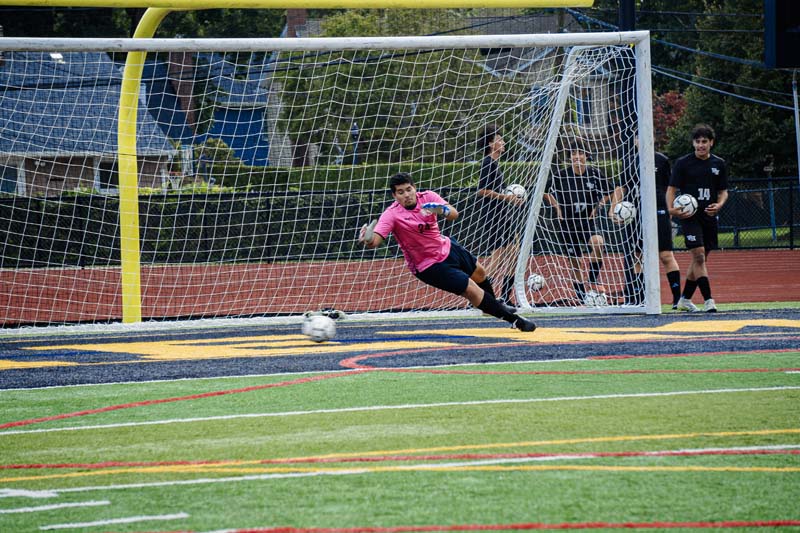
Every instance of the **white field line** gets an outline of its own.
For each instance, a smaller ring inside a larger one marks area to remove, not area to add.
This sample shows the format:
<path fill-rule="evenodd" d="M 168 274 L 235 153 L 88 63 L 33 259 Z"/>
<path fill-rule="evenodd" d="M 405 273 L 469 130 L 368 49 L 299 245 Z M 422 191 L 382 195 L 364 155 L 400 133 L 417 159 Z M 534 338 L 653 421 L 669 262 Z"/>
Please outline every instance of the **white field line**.
<path fill-rule="evenodd" d="M 149 521 L 157 521 L 184 519 L 190 516 L 186 513 L 177 513 L 173 514 L 165 515 L 138 516 L 81 523 L 76 523 L 56 524 L 45 526 L 41 526 L 39 530 L 71 529 L 75 529 L 99 526 L 103 526 L 117 524 L 125 524 Z"/>
<path fill-rule="evenodd" d="M 215 421 L 227 421 L 237 419 L 298 416 L 391 410 L 419 409 L 504 404 L 514 404 L 571 401 L 589 401 L 611 399 L 666 397 L 689 395 L 714 394 L 800 390 L 800 386 L 776 386 L 778 387 L 709 389 L 693 391 L 676 391 L 652 393 L 639 393 L 557 397 L 549 398 L 507 399 L 454 402 L 443 402 L 424 404 L 413 404 L 370 406 L 333 409 L 322 409 L 299 411 L 289 411 L 269 413 L 256 413 L 187 418 L 181 418 L 136 422 L 78 426 L 69 426 L 57 428 L 1 431 L 0 437 L 10 435 L 105 429 L 154 425 L 161 425 Z"/>
<path fill-rule="evenodd" d="M 32 391 L 54 389 L 64 389 L 84 387 L 98 387 L 124 385 L 134 385 L 166 383 L 189 381 L 202 381 L 252 379 L 279 377 L 287 377 L 314 374 L 332 374 L 353 371 L 349 368 L 343 368 L 321 371 L 280 372 L 265 374 L 248 374 L 229 376 L 190 377 L 169 379 L 158 379 L 138 381 L 127 381 L 96 383 L 86 383 L 66 385 L 58 385 L 35 387 L 27 387 L 0 389 L 0 395 L 6 392 Z M 454 363 L 438 365 L 408 366 L 402 368 L 413 369 L 441 369 L 452 367 L 531 364 L 541 364 L 571 362 L 586 362 L 587 358 L 576 358 L 540 360 L 523 360 L 465 363 Z"/>
<path fill-rule="evenodd" d="M 21 497 L 38 499 L 47 498 L 52 498 L 57 496 L 57 494 L 52 492 L 47 491 L 15 489 L 0 489 L 0 498 L 11 497 Z"/>
<path fill-rule="evenodd" d="M 31 507 L 26 507 L 7 509 L 0 509 L 0 514 L 26 513 L 30 513 L 43 511 L 47 511 L 65 508 L 86 507 L 110 505 L 110 501 L 104 500 L 92 501 L 55 504 L 54 504 Z"/>
<path fill-rule="evenodd" d="M 59 494 L 163 487 L 254 481 L 277 479 L 311 477 L 326 476 L 359 475 L 377 473 L 371 468 L 355 468 L 339 470 L 326 470 L 322 469 L 311 472 L 270 473 L 216 478 L 200 478 L 188 480 L 161 481 L 157 482 L 111 485 L 77 487 L 61 489 L 51 489 L 51 492 Z M 411 465 L 394 467 L 398 470 L 417 470 L 467 467 L 471 466 L 564 460 L 585 460 L 599 458 L 599 454 L 576 455 L 570 454 L 563 454 L 550 456 L 519 458 L 502 458 L 482 460 Z M 676 453 L 697 453 L 705 451 L 735 451 L 795 449 L 800 448 L 798 444 L 742 447 L 665 450 L 648 452 L 647 455 L 658 456 L 664 456 Z"/>

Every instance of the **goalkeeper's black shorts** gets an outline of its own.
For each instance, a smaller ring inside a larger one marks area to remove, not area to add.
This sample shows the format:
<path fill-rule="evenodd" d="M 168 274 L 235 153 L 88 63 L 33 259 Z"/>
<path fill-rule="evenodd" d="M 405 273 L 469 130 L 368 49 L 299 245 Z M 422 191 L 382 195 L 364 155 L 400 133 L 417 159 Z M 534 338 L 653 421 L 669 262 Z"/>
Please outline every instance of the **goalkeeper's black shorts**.
<path fill-rule="evenodd" d="M 454 239 L 450 238 L 451 244 L 450 253 L 446 259 L 427 268 L 420 272 L 416 273 L 416 277 L 428 285 L 454 294 L 461 295 L 466 291 L 470 277 L 477 267 L 477 258 Z"/>

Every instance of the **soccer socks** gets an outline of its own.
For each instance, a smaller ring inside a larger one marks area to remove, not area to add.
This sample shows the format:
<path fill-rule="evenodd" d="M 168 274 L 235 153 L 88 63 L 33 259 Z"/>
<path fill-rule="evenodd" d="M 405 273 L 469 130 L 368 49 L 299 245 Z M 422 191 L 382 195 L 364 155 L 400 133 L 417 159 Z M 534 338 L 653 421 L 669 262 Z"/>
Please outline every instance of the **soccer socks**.
<path fill-rule="evenodd" d="M 495 296 L 495 294 L 492 286 L 492 282 L 491 278 L 487 276 L 482 282 L 476 284 L 480 287 L 480 288 L 484 290 L 484 292 L 491 294 L 493 296 Z"/>
<path fill-rule="evenodd" d="M 487 314 L 501 319 L 513 324 L 518 317 L 498 302 L 494 295 L 485 291 L 483 299 L 477 308 Z"/>
<path fill-rule="evenodd" d="M 702 276 L 696 280 L 697 286 L 700 290 L 704 301 L 712 298 L 709 280 L 706 276 Z"/>
<path fill-rule="evenodd" d="M 667 272 L 666 275 L 670 289 L 672 293 L 672 302 L 674 306 L 678 301 L 681 295 L 680 284 L 680 271 L 676 270 L 675 271 Z"/>
<path fill-rule="evenodd" d="M 698 280 L 691 280 L 687 279 L 684 287 L 682 296 L 688 300 L 692 300 L 691 299 L 698 285 Z"/>
<path fill-rule="evenodd" d="M 586 294 L 585 285 L 582 283 L 577 282 L 573 282 L 573 287 L 576 293 L 576 295 L 579 301 L 582 302 L 584 301 Z"/>
<path fill-rule="evenodd" d="M 603 260 L 599 261 L 593 261 L 589 263 L 587 281 L 592 284 L 596 284 L 599 273 L 603 265 Z"/>

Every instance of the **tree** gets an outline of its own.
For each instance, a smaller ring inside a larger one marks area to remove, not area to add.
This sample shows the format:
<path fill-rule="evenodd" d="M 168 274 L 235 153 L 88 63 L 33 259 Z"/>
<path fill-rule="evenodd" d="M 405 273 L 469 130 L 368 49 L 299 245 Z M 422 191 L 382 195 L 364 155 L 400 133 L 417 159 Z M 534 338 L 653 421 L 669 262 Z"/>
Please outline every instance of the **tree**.
<path fill-rule="evenodd" d="M 0 9 L 5 36 L 70 37 L 131 37 L 146 9 L 142 8 L 89 8 L 81 7 L 59 8 L 25 8 L 16 7 Z M 167 16 L 157 30 L 156 37 L 174 37 L 177 33 L 189 37 L 278 37 L 283 27 L 284 10 L 252 9 L 247 10 L 221 9 L 199 11 L 176 11 Z"/>
<path fill-rule="evenodd" d="M 505 109 L 517 109 L 509 102 L 518 102 L 530 89 L 529 84 L 490 75 L 482 67 L 483 56 L 476 50 L 375 51 L 371 50 L 310 54 L 298 59 L 283 53 L 279 74 L 283 88 L 284 105 L 280 129 L 287 132 L 295 147 L 296 165 L 307 164 L 306 149 L 311 142 L 327 150 L 345 150 L 345 162 L 448 161 L 460 161 L 472 156 L 477 117 L 495 116 L 498 121 L 512 123 L 501 116 Z M 376 11 L 351 10 L 334 15 L 325 21 L 322 29 L 327 37 L 355 35 L 422 34 L 430 32 L 430 24 L 423 11 L 395 10 Z"/>
<path fill-rule="evenodd" d="M 754 0 L 719 0 L 709 3 L 709 14 L 738 13 L 737 17 L 708 17 L 698 23 L 701 29 L 753 30 L 753 33 L 709 32 L 701 34 L 698 49 L 743 60 L 728 60 L 696 54 L 694 73 L 704 78 L 703 84 L 712 85 L 707 79 L 731 83 L 723 86 L 718 82 L 712 84 L 733 95 L 727 95 L 697 86 L 687 89 L 685 95 L 687 104 L 686 113 L 670 132 L 669 152 L 674 156 L 689 150 L 688 136 L 692 127 L 700 121 L 714 126 L 718 139 L 715 144 L 715 152 L 726 159 L 734 176 L 749 177 L 763 174 L 764 160 L 769 153 L 775 157 L 775 175 L 796 174 L 796 159 L 792 111 L 757 102 L 782 101 L 784 105 L 791 105 L 789 94 L 791 82 L 789 73 L 766 69 L 761 65 L 763 58 L 763 39 L 760 32 L 762 21 L 757 15 L 761 13 L 761 2 Z M 747 88 L 769 90 L 775 93 L 755 92 Z M 787 95 L 781 99 L 780 93 Z"/>
<path fill-rule="evenodd" d="M 654 96 L 653 101 L 653 119 L 655 134 L 654 133 L 656 149 L 663 150 L 669 140 L 668 133 L 675 126 L 685 113 L 686 109 L 686 101 L 682 94 L 677 91 L 668 91 L 662 94 Z"/>

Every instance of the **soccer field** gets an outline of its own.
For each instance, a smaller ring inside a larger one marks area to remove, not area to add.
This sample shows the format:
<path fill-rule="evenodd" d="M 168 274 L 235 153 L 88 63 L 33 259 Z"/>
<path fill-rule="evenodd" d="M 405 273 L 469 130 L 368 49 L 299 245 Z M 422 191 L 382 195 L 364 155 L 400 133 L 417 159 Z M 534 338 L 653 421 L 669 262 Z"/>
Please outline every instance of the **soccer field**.
<path fill-rule="evenodd" d="M 392 322 L 341 321 L 334 342 L 313 344 L 300 335 L 296 325 L 195 329 L 171 333 L 20 336 L 0 338 L 0 498 L 0 531 L 325 531 L 372 532 L 549 529 L 713 529 L 800 528 L 800 312 L 796 308 L 760 310 L 750 308 L 709 315 L 669 314 L 633 317 L 545 317 L 534 334 L 524 334 L 486 318 Z"/>

